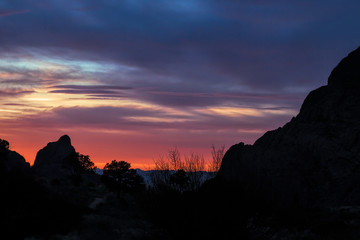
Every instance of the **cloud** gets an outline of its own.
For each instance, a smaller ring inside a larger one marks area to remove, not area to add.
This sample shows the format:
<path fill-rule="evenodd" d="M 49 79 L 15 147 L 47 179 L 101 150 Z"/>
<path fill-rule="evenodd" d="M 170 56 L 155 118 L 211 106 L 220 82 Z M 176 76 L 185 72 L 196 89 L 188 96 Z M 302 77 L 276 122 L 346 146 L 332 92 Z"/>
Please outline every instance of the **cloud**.
<path fill-rule="evenodd" d="M 14 10 L 0 9 L 0 17 L 9 16 L 20 14 L 22 14 L 30 12 L 30 10 L 29 9 L 21 10 Z"/>
<path fill-rule="evenodd" d="M 149 102 L 152 102 L 159 105 L 174 107 L 191 107 L 224 105 L 243 105 L 249 107 L 257 107 L 265 102 L 270 102 L 275 105 L 283 105 L 290 106 L 295 110 L 299 105 L 304 97 L 300 94 L 261 94 L 242 92 L 234 92 L 230 93 L 226 92 L 204 92 L 198 92 L 194 91 L 190 92 L 172 91 L 155 91 L 143 89 L 138 91 L 141 93 L 135 96 L 138 99 Z"/>
<path fill-rule="evenodd" d="M 27 3 L 24 7 L 37 9 L 36 13 L 23 16 L 11 22 L 5 22 L 2 26 L 1 47 L 8 50 L 20 47 L 34 51 L 41 51 L 45 54 L 58 57 L 84 59 L 92 61 L 105 60 L 120 65 L 134 66 L 142 73 L 141 78 L 131 75 L 140 84 L 151 85 L 162 90 L 179 90 L 186 91 L 192 88 L 211 93 L 221 81 L 225 88 L 238 87 L 256 92 L 263 91 L 271 91 L 276 93 L 294 85 L 301 87 L 305 92 L 326 82 L 326 77 L 338 59 L 357 44 L 358 35 L 356 31 L 349 31 L 351 25 L 349 17 L 358 18 L 354 14 L 359 7 L 359 3 L 353 2 L 346 6 L 334 7 L 336 1 L 329 1 L 324 9 L 320 3 L 304 3 L 297 1 L 291 3 L 279 2 L 270 4 L 262 2 L 248 2 L 238 3 L 227 1 L 216 3 L 204 1 L 191 1 L 187 3 L 156 1 L 149 3 L 141 1 L 137 3 L 109 1 L 90 11 L 70 11 L 50 1 L 45 1 L 47 8 L 41 7 L 36 4 Z M 92 1 L 83 1 L 73 7 L 81 8 L 94 5 Z M 347 36 L 346 45 L 339 44 L 340 36 Z M 21 6 L 20 2 L 15 1 L 12 7 Z M 41 23 L 46 18 L 46 27 Z M 23 22 L 27 23 L 31 28 L 24 26 Z M 13 29 L 19 30 L 15 36 Z M 335 39 L 333 32 L 337 33 Z"/>
<path fill-rule="evenodd" d="M 55 93 L 76 94 L 84 94 L 92 96 L 108 97 L 112 97 L 116 96 L 119 97 L 124 90 L 130 90 L 133 88 L 129 87 L 125 87 L 113 85 L 55 85 L 57 86 L 52 86 L 48 88 L 51 89 L 59 89 L 57 90 L 51 90 L 50 93 Z"/>
<path fill-rule="evenodd" d="M 9 56 L 4 56 L 0 61 L 0 87 L 32 88 L 37 88 L 60 84 L 65 82 L 83 79 L 88 76 L 79 68 L 75 66 L 69 66 L 58 64 L 56 64 L 40 58 L 36 55 L 26 55 L 19 53 L 14 53 Z"/>
<path fill-rule="evenodd" d="M 105 90 L 127 90 L 132 89 L 131 87 L 127 87 L 114 85 L 57 85 L 52 87 L 53 88 L 58 88 L 76 90 L 100 90 L 98 89 Z"/>
<path fill-rule="evenodd" d="M 233 115 L 229 115 L 229 110 L 223 109 L 213 110 L 212 108 L 204 109 L 198 109 L 186 112 L 174 111 L 171 109 L 151 109 L 135 108 L 132 106 L 124 106 L 122 107 L 81 107 L 63 108 L 61 107 L 37 113 L 32 115 L 20 116 L 12 122 L 7 123 L 9 127 L 15 127 L 20 125 L 24 128 L 39 129 L 76 129 L 81 128 L 85 131 L 93 131 L 94 129 L 105 132 L 118 131 L 126 131 L 148 133 L 153 133 L 156 131 L 167 131 L 184 132 L 200 131 L 204 132 L 213 131 L 221 131 L 230 132 L 235 130 L 241 132 L 253 132 L 258 135 L 283 124 L 292 117 L 290 109 L 282 108 L 244 109 L 237 108 Z M 263 119 L 267 119 L 266 123 Z"/>
<path fill-rule="evenodd" d="M 25 90 L 11 89 L 8 89 L 4 90 L 0 90 L 0 98 L 12 97 L 11 98 L 17 97 L 21 95 L 29 94 L 35 92 L 31 90 Z"/>
<path fill-rule="evenodd" d="M 57 90 L 51 90 L 50 93 L 54 93 L 75 94 L 84 94 L 92 96 L 108 97 L 112 97 L 116 96 L 117 97 L 121 96 L 121 92 L 124 90 L 130 90 L 133 88 L 129 87 L 125 87 L 113 85 L 57 85 L 55 86 L 49 87 L 49 89 L 59 89 Z"/>

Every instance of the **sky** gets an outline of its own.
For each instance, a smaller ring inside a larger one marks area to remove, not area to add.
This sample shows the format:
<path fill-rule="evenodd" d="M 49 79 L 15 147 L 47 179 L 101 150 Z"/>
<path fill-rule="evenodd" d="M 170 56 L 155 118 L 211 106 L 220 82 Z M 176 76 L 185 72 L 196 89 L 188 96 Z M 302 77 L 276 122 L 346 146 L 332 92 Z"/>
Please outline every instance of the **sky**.
<path fill-rule="evenodd" d="M 33 163 L 38 150 L 65 134 L 69 135 L 77 151 L 90 157 L 99 168 L 114 159 L 128 161 L 133 167 L 146 168 L 157 158 L 176 146 L 183 155 L 195 152 L 209 159 L 211 145 L 228 147 L 239 142 L 251 144 L 267 131 L 280 127 L 297 114 L 306 95 L 312 90 L 326 84 L 330 72 L 342 58 L 360 45 L 360 2 L 339 0 L 317 1 L 296 0 L 292 1 L 168 0 L 41 0 L 1 0 L 0 8 L 0 138 L 8 140 L 11 148 L 23 155 L 28 162 Z"/>

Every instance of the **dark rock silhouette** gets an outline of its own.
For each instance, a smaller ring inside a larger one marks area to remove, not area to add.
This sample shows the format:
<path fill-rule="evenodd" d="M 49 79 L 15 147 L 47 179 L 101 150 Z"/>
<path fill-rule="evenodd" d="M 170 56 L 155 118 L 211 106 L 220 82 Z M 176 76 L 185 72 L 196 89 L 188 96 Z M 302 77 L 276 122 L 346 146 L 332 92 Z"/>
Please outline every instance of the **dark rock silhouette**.
<path fill-rule="evenodd" d="M 352 52 L 337 65 L 333 70 L 328 80 L 328 85 L 337 86 L 355 86 L 359 87 L 360 83 L 359 78 L 360 80 L 360 73 L 359 69 L 360 61 L 360 46 L 359 48 Z"/>
<path fill-rule="evenodd" d="M 288 204 L 308 207 L 319 206 L 333 206 L 356 205 L 360 204 L 360 75 L 360 47 L 341 61 L 334 69 L 329 77 L 327 86 L 323 86 L 311 92 L 306 98 L 298 115 L 282 127 L 266 133 L 252 145 L 241 143 L 232 146 L 225 155 L 218 175 L 220 179 L 231 182 L 236 182 L 247 188 L 255 188 L 265 192 L 269 198 L 281 205 Z"/>
<path fill-rule="evenodd" d="M 62 175 L 68 171 L 67 166 L 67 158 L 71 155 L 76 153 L 74 148 L 71 144 L 71 140 L 69 136 L 65 135 L 60 137 L 58 141 L 48 143 L 47 146 L 42 149 L 37 153 L 35 161 L 33 167 L 37 174 L 42 175 Z"/>
<path fill-rule="evenodd" d="M 30 168 L 30 164 L 26 162 L 23 156 L 14 151 L 11 151 L 9 148 L 10 145 L 8 141 L 1 139 L 0 140 L 0 175 L 6 173 L 19 173 L 23 174 L 25 173 L 29 173 Z"/>
<path fill-rule="evenodd" d="M 28 173 L 30 169 L 30 165 L 24 158 L 24 157 L 15 151 L 8 150 L 7 152 L 7 156 L 3 158 L 3 168 L 5 171 L 6 172 L 11 172 Z"/>

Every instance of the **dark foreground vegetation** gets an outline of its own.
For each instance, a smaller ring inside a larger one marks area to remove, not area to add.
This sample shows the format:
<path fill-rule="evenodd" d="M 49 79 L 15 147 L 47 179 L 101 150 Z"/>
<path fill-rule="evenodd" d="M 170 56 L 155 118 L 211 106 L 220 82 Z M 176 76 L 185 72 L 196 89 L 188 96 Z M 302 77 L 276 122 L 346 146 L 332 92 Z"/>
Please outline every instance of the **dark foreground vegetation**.
<path fill-rule="evenodd" d="M 269 194 L 263 189 L 251 188 L 225 182 L 218 178 L 211 178 L 198 185 L 200 172 L 196 172 L 194 166 L 192 172 L 186 171 L 186 163 L 179 160 L 176 149 L 171 150 L 163 163 L 177 164 L 178 169 L 165 169 L 153 171 L 151 178 L 153 182 L 151 186 L 145 186 L 143 178 L 125 161 L 113 161 L 106 165 L 102 175 L 96 174 L 94 165 L 88 156 L 77 153 L 70 155 L 64 160 L 66 172 L 41 175 L 41 171 L 32 168 L 6 167 L 9 161 L 9 143 L 1 139 L 0 157 L 1 219 L 1 234 L 8 239 L 148 239 L 253 239 L 257 240 L 268 239 L 359 239 L 360 209 L 352 208 L 333 209 L 311 208 L 306 209 L 294 206 L 280 206 L 268 199 Z M 192 166 L 199 158 L 193 155 L 193 159 Z M 172 162 L 178 158 L 178 163 Z M 187 164 L 191 162 L 189 156 Z"/>
<path fill-rule="evenodd" d="M 360 209 L 350 208 L 329 209 L 323 208 L 303 208 L 295 206 L 283 207 L 269 200 L 267 192 L 259 189 L 249 189 L 237 184 L 232 185 L 215 178 L 208 181 L 199 189 L 195 191 L 181 193 L 177 192 L 156 192 L 148 193 L 149 198 L 145 202 L 146 210 L 148 219 L 165 229 L 169 239 L 254 239 L 258 240 L 273 239 L 311 239 L 315 240 L 340 239 L 359 239 Z"/>
<path fill-rule="evenodd" d="M 49 143 L 46 147 L 39 151 L 36 164 L 32 168 L 17 152 L 11 151 L 9 142 L 0 139 L 0 190 L 2 194 L 0 200 L 0 208 L 1 216 L 0 233 L 8 239 L 170 239 L 174 233 L 159 218 L 171 216 L 171 221 L 177 224 L 172 218 L 177 216 L 175 206 L 180 207 L 179 199 L 187 192 L 195 188 L 192 182 L 200 180 L 194 176 L 202 176 L 201 172 L 190 174 L 181 169 L 173 170 L 162 170 L 160 175 L 153 172 L 152 177 L 156 175 L 158 180 L 163 176 L 167 176 L 166 181 L 156 182 L 151 187 L 144 184 L 144 180 L 127 162 L 114 160 L 104 166 L 102 175 L 96 174 L 96 168 L 89 156 L 78 153 L 72 148 L 69 136 L 63 136 L 57 142 Z M 167 199 L 175 204 L 172 208 L 168 208 Z M 166 215 L 166 211 L 174 212 L 174 215 Z"/>

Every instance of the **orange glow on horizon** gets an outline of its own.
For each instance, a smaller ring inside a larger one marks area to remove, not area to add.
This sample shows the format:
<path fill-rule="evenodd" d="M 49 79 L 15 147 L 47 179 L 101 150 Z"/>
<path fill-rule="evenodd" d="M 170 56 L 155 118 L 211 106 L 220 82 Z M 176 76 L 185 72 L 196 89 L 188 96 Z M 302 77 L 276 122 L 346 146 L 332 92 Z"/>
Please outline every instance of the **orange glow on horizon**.
<path fill-rule="evenodd" d="M 152 161 L 153 160 L 149 161 L 148 159 L 133 159 L 129 160 L 121 159 L 113 159 L 109 158 L 103 159 L 98 159 L 94 160 L 91 155 L 90 158 L 94 163 L 97 168 L 102 169 L 103 169 L 106 163 L 110 163 L 113 160 L 119 160 L 117 161 L 123 160 L 128 162 L 131 164 L 131 168 L 137 168 L 143 170 L 149 170 L 154 169 L 154 165 Z M 10 149 L 17 152 L 24 157 L 27 162 L 30 163 L 30 166 L 33 166 L 36 156 L 37 152 L 41 149 L 36 150 L 30 149 L 24 149 L 21 148 L 17 149 Z M 81 153 L 86 155 L 88 155 L 85 153 Z"/>
<path fill-rule="evenodd" d="M 189 93 L 185 90 L 173 91 L 158 91 L 149 87 L 132 86 L 131 82 L 124 80 L 116 82 L 107 81 L 107 77 L 123 75 L 125 80 L 128 72 L 137 71 L 136 67 L 112 64 L 104 62 L 86 61 L 51 58 L 40 55 L 0 59 L 0 66 L 4 69 L 0 73 L 0 81 L 1 92 L 0 99 L 0 138 L 9 140 L 11 149 L 24 156 L 29 163 L 33 164 L 38 151 L 51 142 L 57 141 L 64 134 L 69 135 L 77 152 L 86 155 L 100 168 L 113 160 L 130 162 L 133 168 L 150 169 L 153 165 L 153 159 L 165 154 L 170 149 L 177 145 L 182 155 L 196 153 L 204 156 L 207 161 L 210 157 L 211 145 L 228 147 L 240 141 L 252 143 L 266 131 L 260 121 L 274 119 L 276 128 L 280 120 L 289 118 L 294 114 L 291 110 L 273 105 L 262 106 L 255 104 L 246 105 L 238 102 L 210 101 L 204 105 L 184 106 L 180 97 L 208 98 L 221 97 L 222 93 L 216 94 Z M 170 99 L 176 95 L 175 102 L 167 101 L 167 96 Z M 164 99 L 153 101 L 160 94 Z"/>
<path fill-rule="evenodd" d="M 110 163 L 112 160 L 125 161 L 130 163 L 132 168 L 136 169 L 147 170 L 152 170 L 155 166 L 153 160 L 161 156 L 166 155 L 167 152 L 165 148 L 165 151 L 160 152 L 152 158 L 139 158 L 117 159 L 112 156 L 106 157 L 103 156 L 94 158 L 91 154 L 84 152 L 79 151 L 79 152 L 85 155 L 89 155 L 91 160 L 92 160 L 97 168 L 103 169 L 106 163 Z M 36 157 L 37 152 L 42 148 L 36 149 L 31 149 L 27 147 L 17 146 L 16 150 L 12 147 L 10 149 L 17 152 L 24 157 L 27 162 L 29 162 L 31 166 L 33 165 Z M 210 148 L 208 154 L 202 154 L 206 163 L 211 157 Z M 182 157 L 191 153 L 182 153 Z M 100 153 L 95 152 L 95 156 Z M 78 152 L 77 148 L 75 146 L 75 150 Z"/>
<path fill-rule="evenodd" d="M 82 154 L 90 156 L 96 167 L 102 168 L 113 160 L 121 161 L 122 160 L 130 163 L 132 168 L 138 168 L 144 170 L 149 170 L 154 168 L 154 160 L 167 154 L 168 150 L 176 146 L 180 150 L 182 157 L 195 153 L 202 155 L 207 162 L 211 157 L 211 145 L 193 146 L 193 142 L 186 142 L 186 136 L 184 136 L 185 140 L 181 145 L 176 143 L 181 143 L 181 139 L 166 140 L 166 136 L 158 142 L 150 141 L 153 137 L 160 137 L 155 135 L 136 135 L 131 138 L 131 134 L 127 136 L 122 136 L 116 133 L 105 133 L 101 135 L 97 132 L 92 132 L 74 131 L 70 134 L 66 132 L 50 132 L 24 131 L 20 131 L 15 134 L 10 134 L 0 130 L 3 134 L 0 138 L 10 141 L 10 149 L 17 152 L 23 156 L 27 162 L 33 165 L 38 151 L 46 146 L 48 142 L 53 142 L 58 140 L 60 136 L 67 134 L 71 137 L 72 143 L 76 151 Z M 219 147 L 223 144 L 213 143 Z M 172 133 L 168 135 L 172 138 Z M 165 141 L 169 144 L 164 144 Z"/>

